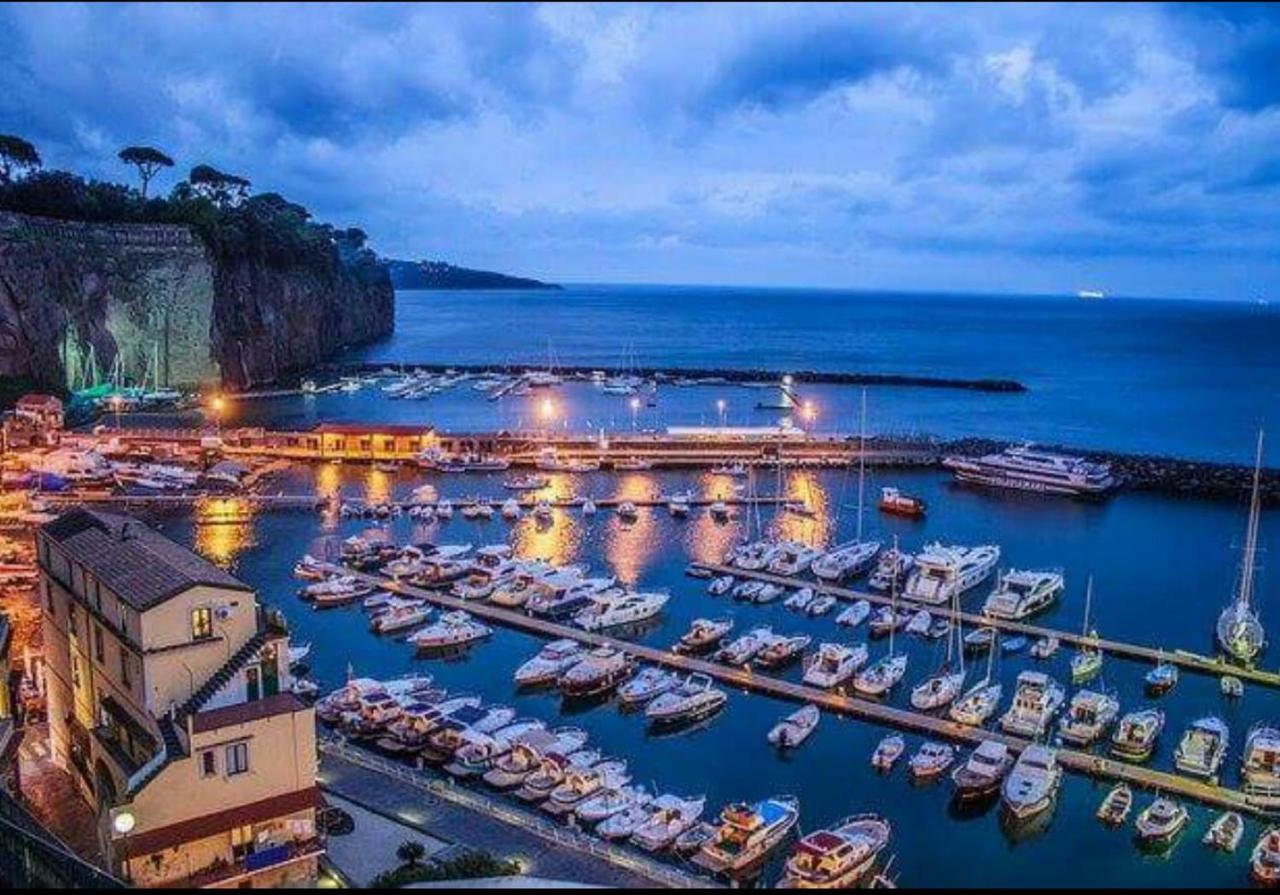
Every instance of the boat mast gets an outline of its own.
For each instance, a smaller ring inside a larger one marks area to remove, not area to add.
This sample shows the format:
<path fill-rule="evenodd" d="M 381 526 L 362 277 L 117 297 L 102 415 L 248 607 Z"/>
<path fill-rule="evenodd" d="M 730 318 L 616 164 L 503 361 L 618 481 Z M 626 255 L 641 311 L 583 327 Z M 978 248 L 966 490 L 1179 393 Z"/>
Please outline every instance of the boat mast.
<path fill-rule="evenodd" d="M 894 636 L 896 631 L 898 619 L 896 598 L 897 600 L 897 585 L 898 575 L 895 569 L 891 579 L 891 616 L 890 625 L 888 659 L 894 658 Z M 897 553 L 898 541 L 896 533 L 894 539 L 894 548 L 895 554 Z"/>
<path fill-rule="evenodd" d="M 861 544 L 863 537 L 863 525 L 865 474 L 865 445 L 866 423 L 866 391 L 865 386 L 861 392 L 860 431 L 859 440 L 859 477 L 856 534 L 856 541 Z"/>
<path fill-rule="evenodd" d="M 1248 522 L 1241 574 L 1238 602 L 1241 607 L 1247 609 L 1251 604 L 1260 513 L 1260 472 L 1265 433 L 1260 429 L 1258 434 Z"/>
<path fill-rule="evenodd" d="M 1088 575 L 1086 590 L 1086 604 L 1082 629 L 1082 636 L 1087 638 L 1089 630 L 1089 621 L 1091 606 L 1092 584 L 1092 575 Z"/>

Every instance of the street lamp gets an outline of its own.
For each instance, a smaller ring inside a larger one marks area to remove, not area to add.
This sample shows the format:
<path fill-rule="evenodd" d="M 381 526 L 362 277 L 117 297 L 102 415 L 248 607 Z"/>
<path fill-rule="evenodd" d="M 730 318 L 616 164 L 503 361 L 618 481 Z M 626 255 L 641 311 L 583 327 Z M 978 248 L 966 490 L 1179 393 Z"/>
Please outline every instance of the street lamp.
<path fill-rule="evenodd" d="M 802 416 L 805 422 L 812 424 L 816 417 L 817 411 L 815 406 L 812 401 L 805 401 L 801 409 Z"/>
<path fill-rule="evenodd" d="M 215 417 L 216 427 L 219 435 L 221 431 L 221 425 L 222 415 L 225 405 L 225 399 L 220 395 L 215 395 L 212 400 L 211 404 Z"/>
<path fill-rule="evenodd" d="M 725 399 L 717 399 L 716 406 L 718 411 L 721 429 L 725 428 L 726 418 L 726 411 L 727 405 Z"/>
<path fill-rule="evenodd" d="M 637 427 L 637 415 L 642 403 L 639 398 L 633 396 L 628 403 L 631 411 L 633 433 Z"/>
<path fill-rule="evenodd" d="M 115 416 L 116 429 L 119 431 L 121 427 L 120 415 L 122 407 L 123 399 L 119 394 L 113 396 L 111 401 Z"/>

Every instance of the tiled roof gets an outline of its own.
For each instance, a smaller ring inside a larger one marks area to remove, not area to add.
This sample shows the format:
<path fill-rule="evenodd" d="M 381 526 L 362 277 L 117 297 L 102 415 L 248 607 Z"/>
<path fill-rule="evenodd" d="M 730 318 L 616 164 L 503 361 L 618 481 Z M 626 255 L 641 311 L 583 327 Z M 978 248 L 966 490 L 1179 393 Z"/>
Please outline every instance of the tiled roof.
<path fill-rule="evenodd" d="M 320 795 L 318 788 L 312 787 L 271 797 L 252 803 L 197 817 L 133 835 L 125 840 L 130 854 L 144 855 L 219 834 L 237 827 L 283 817 L 317 807 Z"/>
<path fill-rule="evenodd" d="M 247 591 L 252 589 L 228 573 L 134 518 L 78 507 L 43 525 L 44 534 L 62 547 L 72 560 L 81 564 L 103 584 L 136 610 L 145 611 L 194 586 L 203 585 Z"/>
<path fill-rule="evenodd" d="M 280 693 L 266 698 L 197 713 L 192 719 L 192 733 L 200 733 L 246 723 L 277 715 L 297 713 L 306 709 L 306 705 L 292 693 Z"/>

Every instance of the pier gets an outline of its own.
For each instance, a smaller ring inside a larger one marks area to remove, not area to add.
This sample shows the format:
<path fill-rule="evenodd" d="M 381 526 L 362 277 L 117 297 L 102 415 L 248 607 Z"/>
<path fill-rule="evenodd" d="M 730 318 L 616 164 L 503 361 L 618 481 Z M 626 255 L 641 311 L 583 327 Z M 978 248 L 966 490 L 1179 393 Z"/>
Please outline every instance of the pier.
<path fill-rule="evenodd" d="M 996 730 L 971 727 L 939 717 L 787 681 L 746 668 L 737 668 L 568 626 L 478 601 L 466 601 L 438 591 L 409 585 L 379 575 L 355 572 L 343 566 L 329 565 L 327 570 L 333 574 L 352 575 L 373 585 L 400 595 L 418 598 L 448 610 L 462 610 L 487 621 L 549 639 L 569 638 L 590 647 L 606 646 L 625 651 L 640 660 L 686 674 L 703 673 L 725 685 L 791 702 L 811 703 L 830 712 L 970 746 L 994 738 L 1018 752 L 1031 742 Z M 1076 773 L 1101 779 L 1122 780 L 1147 789 L 1180 796 L 1215 807 L 1271 817 L 1270 808 L 1241 791 L 1142 766 L 1131 765 L 1073 749 L 1060 749 L 1056 752 L 1063 767 Z"/>

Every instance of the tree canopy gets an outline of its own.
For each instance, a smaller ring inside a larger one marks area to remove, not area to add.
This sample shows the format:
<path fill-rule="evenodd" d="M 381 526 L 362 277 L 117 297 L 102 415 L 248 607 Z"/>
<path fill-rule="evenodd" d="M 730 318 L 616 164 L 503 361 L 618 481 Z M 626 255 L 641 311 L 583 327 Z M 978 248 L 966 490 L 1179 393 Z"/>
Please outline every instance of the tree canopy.
<path fill-rule="evenodd" d="M 14 172 L 21 170 L 32 170 L 40 167 L 42 163 L 40 156 L 34 145 L 25 139 L 16 135 L 0 134 L 0 182 L 11 182 Z"/>
<path fill-rule="evenodd" d="M 118 156 L 121 161 L 137 168 L 141 183 L 140 191 L 142 198 L 146 199 L 150 182 L 163 167 L 174 167 L 174 162 L 169 156 L 157 149 L 147 146 L 131 146 L 123 149 L 119 152 Z"/>
<path fill-rule="evenodd" d="M 220 206 L 235 204 L 247 197 L 250 181 L 240 176 L 223 172 L 206 164 L 200 164 L 191 169 L 187 179 L 197 193 L 210 199 Z"/>

